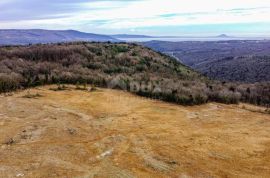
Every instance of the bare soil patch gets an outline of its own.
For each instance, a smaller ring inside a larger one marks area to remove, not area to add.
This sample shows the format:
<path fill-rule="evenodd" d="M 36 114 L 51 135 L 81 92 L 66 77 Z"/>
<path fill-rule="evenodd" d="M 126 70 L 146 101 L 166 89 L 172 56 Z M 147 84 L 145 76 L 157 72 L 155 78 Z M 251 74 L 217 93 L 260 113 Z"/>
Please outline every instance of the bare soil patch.
<path fill-rule="evenodd" d="M 68 90 L 58 91 L 49 90 L 57 86 L 48 86 L 14 93 L 13 95 L 0 97 L 0 177 L 10 178 L 17 177 L 37 178 L 54 177 L 64 178 L 113 177 L 125 178 L 136 177 L 225 177 L 269 177 L 270 173 L 270 118 L 269 114 L 251 111 L 238 105 L 227 105 L 212 103 L 199 106 L 185 107 L 154 100 L 147 99 L 117 90 L 101 89 L 97 92 L 78 90 L 70 85 Z M 30 98 L 22 96 L 29 94 L 38 94 L 43 97 Z"/>

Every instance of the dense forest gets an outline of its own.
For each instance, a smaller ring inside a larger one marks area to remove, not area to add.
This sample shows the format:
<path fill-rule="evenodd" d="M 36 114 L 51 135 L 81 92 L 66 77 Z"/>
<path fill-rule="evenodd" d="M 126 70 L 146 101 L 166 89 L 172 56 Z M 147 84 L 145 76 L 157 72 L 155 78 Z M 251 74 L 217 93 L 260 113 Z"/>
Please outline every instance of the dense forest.
<path fill-rule="evenodd" d="M 0 92 L 9 92 L 18 89 L 48 84 L 91 84 L 100 87 L 107 87 L 125 90 L 135 93 L 139 95 L 176 103 L 186 105 L 202 104 L 211 101 L 226 103 L 238 103 L 239 101 L 262 105 L 269 105 L 270 101 L 270 84 L 266 82 L 250 84 L 220 82 L 211 80 L 177 61 L 175 59 L 136 44 L 116 43 L 100 43 L 74 42 L 72 43 L 67 43 L 21 46 L 5 46 L 0 48 Z"/>
<path fill-rule="evenodd" d="M 175 42 L 154 41 L 142 43 L 145 45 L 155 50 L 171 55 L 179 60 L 186 65 L 204 74 L 210 78 L 224 81 L 241 82 L 251 83 L 258 82 L 270 82 L 270 40 L 234 40 L 230 41 L 197 41 Z"/>
<path fill-rule="evenodd" d="M 211 76 L 211 78 L 226 81 L 244 81 L 252 83 L 257 82 L 269 81 L 270 79 L 270 56 L 244 56 L 236 57 L 230 56 L 232 57 L 228 57 L 221 59 L 202 63 L 199 65 L 200 71 L 204 74 L 208 76 Z M 197 67 L 196 65 L 195 68 Z"/>

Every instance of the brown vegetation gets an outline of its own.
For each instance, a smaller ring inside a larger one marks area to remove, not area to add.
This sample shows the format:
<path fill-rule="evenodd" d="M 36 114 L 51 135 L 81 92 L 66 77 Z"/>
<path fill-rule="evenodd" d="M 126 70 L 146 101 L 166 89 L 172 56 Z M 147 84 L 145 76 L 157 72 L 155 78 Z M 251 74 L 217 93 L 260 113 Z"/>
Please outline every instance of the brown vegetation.
<path fill-rule="evenodd" d="M 7 92 L 22 88 L 31 87 L 46 84 L 94 84 L 101 87 L 108 87 L 122 89 L 131 91 L 140 95 L 177 103 L 186 105 L 201 104 L 210 101 L 215 101 L 225 103 L 236 103 L 240 101 L 261 105 L 269 105 L 270 97 L 270 87 L 269 83 L 247 84 L 222 83 L 209 80 L 205 77 L 178 62 L 174 59 L 138 45 L 121 43 L 117 44 L 113 43 L 97 43 L 77 42 L 75 43 L 63 43 L 47 45 L 19 46 L 8 46 L 0 48 L 0 92 Z M 108 85 L 112 81 L 114 82 L 112 86 Z"/>

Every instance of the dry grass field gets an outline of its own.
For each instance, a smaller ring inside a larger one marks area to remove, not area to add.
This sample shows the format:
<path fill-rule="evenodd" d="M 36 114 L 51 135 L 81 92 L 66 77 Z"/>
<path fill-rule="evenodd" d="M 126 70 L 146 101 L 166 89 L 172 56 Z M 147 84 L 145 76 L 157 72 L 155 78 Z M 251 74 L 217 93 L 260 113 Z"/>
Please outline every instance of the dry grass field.
<path fill-rule="evenodd" d="M 100 89 L 91 92 L 78 90 L 71 86 L 67 90 L 61 91 L 49 90 L 57 86 L 48 86 L 17 92 L 12 95 L 0 97 L 0 177 L 7 178 L 19 177 L 32 178 L 78 178 L 107 177 L 123 178 L 136 177 L 166 177 L 187 178 L 192 177 L 196 178 L 225 177 L 245 178 L 250 177 L 266 178 L 270 176 L 270 115 L 250 110 L 250 104 L 247 108 L 237 105 L 226 105 L 214 103 L 209 103 L 204 105 L 186 107 L 143 98 L 121 91 L 105 89 Z"/>

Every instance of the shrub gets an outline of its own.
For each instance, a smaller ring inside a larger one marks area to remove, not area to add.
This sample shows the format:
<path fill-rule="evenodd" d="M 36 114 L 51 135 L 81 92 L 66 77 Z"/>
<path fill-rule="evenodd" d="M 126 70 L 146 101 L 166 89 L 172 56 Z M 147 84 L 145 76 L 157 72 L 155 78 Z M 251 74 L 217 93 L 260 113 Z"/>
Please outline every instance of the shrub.
<path fill-rule="evenodd" d="M 9 74 L 0 73 L 0 92 L 7 92 L 15 90 L 21 87 L 21 85 L 23 82 L 23 81 L 22 77 L 18 74 L 12 73 L 8 75 Z"/>

